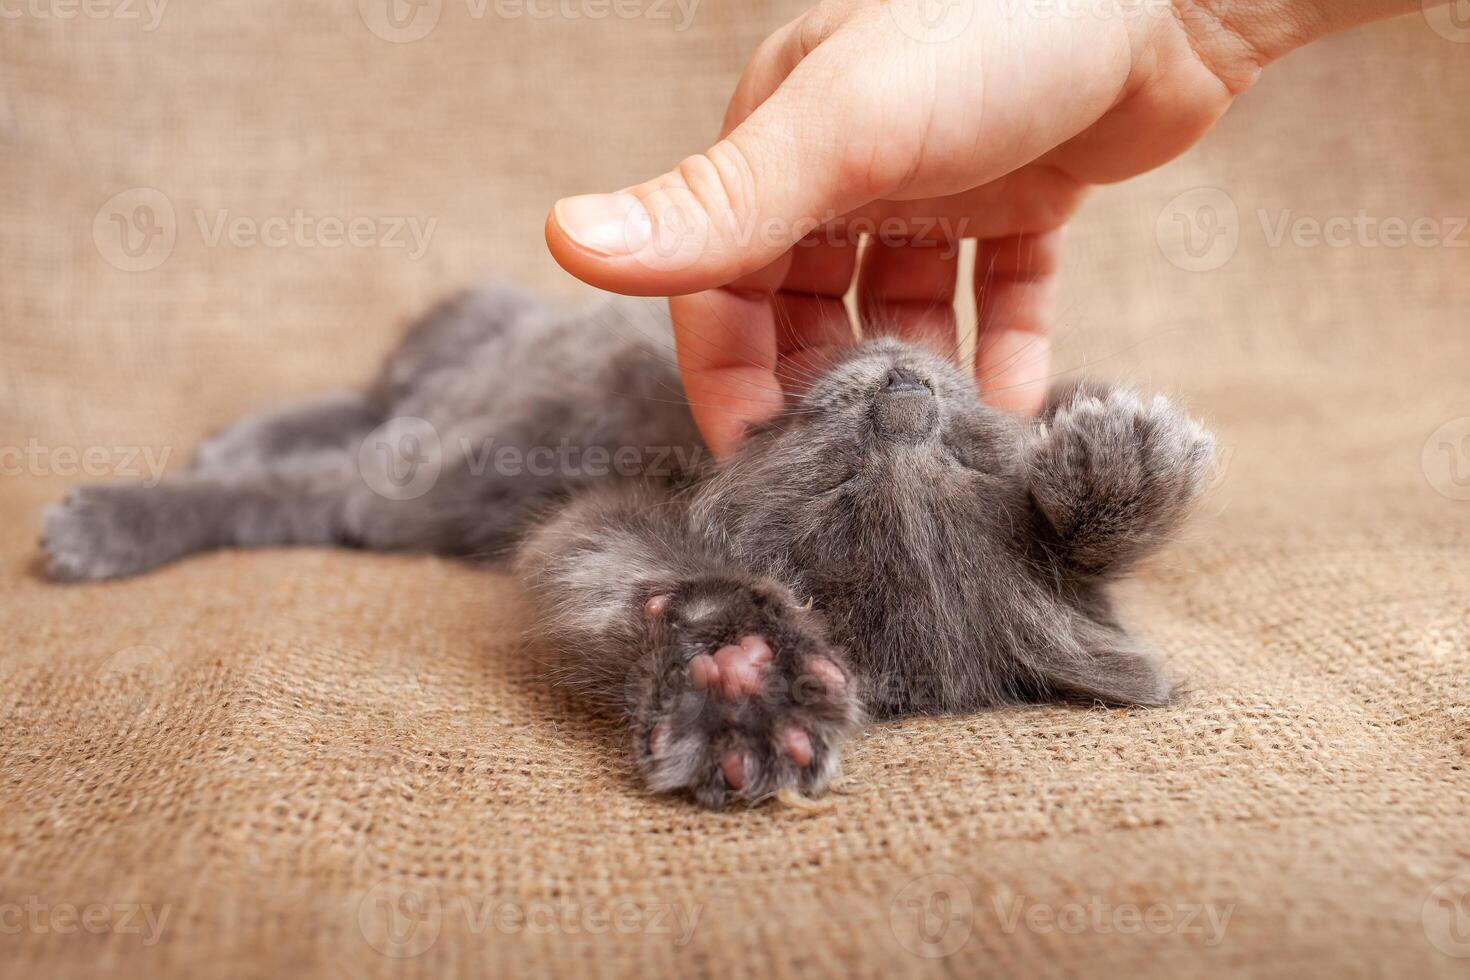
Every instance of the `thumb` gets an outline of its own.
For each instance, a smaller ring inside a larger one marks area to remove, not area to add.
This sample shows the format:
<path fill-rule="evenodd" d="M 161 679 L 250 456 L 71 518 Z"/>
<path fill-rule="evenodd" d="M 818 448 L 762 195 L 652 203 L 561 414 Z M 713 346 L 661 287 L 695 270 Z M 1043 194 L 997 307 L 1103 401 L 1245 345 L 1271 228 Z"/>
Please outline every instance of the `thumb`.
<path fill-rule="evenodd" d="M 546 241 L 555 258 L 569 272 L 594 286 L 634 295 L 678 295 L 718 287 L 766 266 L 822 224 L 877 197 L 864 181 L 844 181 L 855 170 L 843 160 L 854 134 L 841 123 L 842 112 L 832 105 L 831 85 L 813 83 L 825 73 L 811 71 L 811 61 L 802 64 L 734 130 L 707 151 L 684 159 L 674 170 L 652 180 L 614 193 L 576 196 L 559 200 L 546 221 Z"/>

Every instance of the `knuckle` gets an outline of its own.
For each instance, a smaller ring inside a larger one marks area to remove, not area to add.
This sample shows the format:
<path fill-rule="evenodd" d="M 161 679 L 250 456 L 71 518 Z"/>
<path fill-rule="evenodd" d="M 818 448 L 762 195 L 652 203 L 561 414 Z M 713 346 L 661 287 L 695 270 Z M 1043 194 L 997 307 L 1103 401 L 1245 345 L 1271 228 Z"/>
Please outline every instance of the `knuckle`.
<path fill-rule="evenodd" d="M 675 174 L 704 216 L 708 219 L 712 233 L 722 238 L 731 237 L 740 222 L 740 216 L 748 214 L 756 201 L 756 173 L 746 152 L 734 140 L 726 139 L 715 145 L 708 152 L 687 157 L 676 167 Z"/>
<path fill-rule="evenodd" d="M 800 19 L 798 27 L 798 43 L 801 56 L 805 57 L 832 35 L 836 27 L 847 14 L 850 4 L 841 0 L 823 0 L 815 6 L 809 9 Z"/>

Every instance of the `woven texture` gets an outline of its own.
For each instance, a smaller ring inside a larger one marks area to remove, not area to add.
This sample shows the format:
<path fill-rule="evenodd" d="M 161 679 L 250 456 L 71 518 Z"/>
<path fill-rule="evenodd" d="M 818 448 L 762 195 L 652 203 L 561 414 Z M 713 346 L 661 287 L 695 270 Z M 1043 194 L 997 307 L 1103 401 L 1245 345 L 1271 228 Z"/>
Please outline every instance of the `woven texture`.
<path fill-rule="evenodd" d="M 540 245 L 541 219 L 555 197 L 644 179 L 708 140 L 745 55 L 796 7 L 764 4 L 633 5 L 644 17 L 512 17 L 519 6 L 429 2 L 433 32 L 401 44 L 373 1 L 233 2 L 169 6 L 153 31 L 144 4 L 61 20 L 66 4 L 32 4 L 0 31 L 0 269 L 0 918 L 0 971 L 16 976 L 645 975 L 649 974 L 1465 976 L 1470 946 L 1470 329 L 1470 181 L 1470 49 L 1420 16 L 1330 39 L 1281 63 L 1186 159 L 1092 198 L 1069 240 L 1060 357 L 1182 397 L 1218 430 L 1225 448 L 1222 476 L 1188 535 L 1124 590 L 1131 617 L 1168 652 L 1194 694 L 1167 711 L 1087 711 L 1052 707 L 883 724 L 853 742 L 847 791 L 814 815 L 778 808 L 716 814 L 638 792 L 621 734 L 545 688 L 523 643 L 525 598 L 508 575 L 436 559 L 308 550 L 210 554 L 126 583 L 60 587 L 36 576 L 38 510 L 78 480 L 147 475 L 150 460 L 178 467 L 200 434 L 256 406 L 365 379 L 411 315 L 443 292 L 492 272 L 573 294 Z M 367 218 L 371 244 L 328 246 L 329 233 L 290 232 L 279 247 L 217 230 L 221 216 L 259 221 Z M 1310 222 L 1364 213 L 1376 226 L 1313 245 Z M 1395 247 L 1391 219 L 1420 224 L 1419 240 Z M 114 214 L 131 222 L 135 255 L 123 250 Z M 433 231 L 416 251 L 408 218 Z"/>

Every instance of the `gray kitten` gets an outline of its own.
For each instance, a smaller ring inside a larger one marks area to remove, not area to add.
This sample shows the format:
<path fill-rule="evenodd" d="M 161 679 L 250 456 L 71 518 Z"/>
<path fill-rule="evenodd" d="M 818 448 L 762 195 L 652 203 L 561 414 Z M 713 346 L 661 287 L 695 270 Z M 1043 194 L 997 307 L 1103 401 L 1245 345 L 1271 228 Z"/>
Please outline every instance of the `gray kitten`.
<path fill-rule="evenodd" d="M 1039 419 L 1019 419 L 981 403 L 973 380 L 947 358 L 891 338 L 866 341 L 823 372 L 794 405 L 717 466 L 707 459 L 670 360 L 671 334 L 660 303 L 612 300 L 587 311 L 554 312 L 513 289 L 497 285 L 444 302 L 416 325 L 367 391 L 329 395 L 248 417 L 203 443 L 191 469 L 156 486 L 82 486 L 45 514 L 43 544 L 56 578 L 102 579 L 133 574 L 207 548 L 317 543 L 486 557 L 510 554 L 538 608 L 536 632 L 561 681 L 628 720 L 637 764 L 651 790 L 689 790 L 705 806 L 763 799 L 782 791 L 821 795 L 837 774 L 842 743 L 867 719 L 1054 700 L 1161 706 L 1172 693 L 1155 651 L 1121 627 L 1105 588 L 1175 531 L 1204 487 L 1214 453 L 1211 436 L 1167 401 L 1086 382 L 1053 390 Z"/>

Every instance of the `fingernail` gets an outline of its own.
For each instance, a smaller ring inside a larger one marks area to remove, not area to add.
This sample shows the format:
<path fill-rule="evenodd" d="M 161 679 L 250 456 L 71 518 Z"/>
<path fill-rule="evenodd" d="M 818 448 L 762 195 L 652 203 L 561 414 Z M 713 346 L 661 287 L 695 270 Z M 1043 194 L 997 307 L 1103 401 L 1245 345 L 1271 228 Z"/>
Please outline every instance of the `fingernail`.
<path fill-rule="evenodd" d="M 635 253 L 645 247 L 651 239 L 651 218 L 639 199 L 626 191 L 610 194 L 590 194 L 564 198 L 556 203 L 554 210 L 558 224 L 571 239 L 586 249 L 606 255 L 627 255 Z"/>

